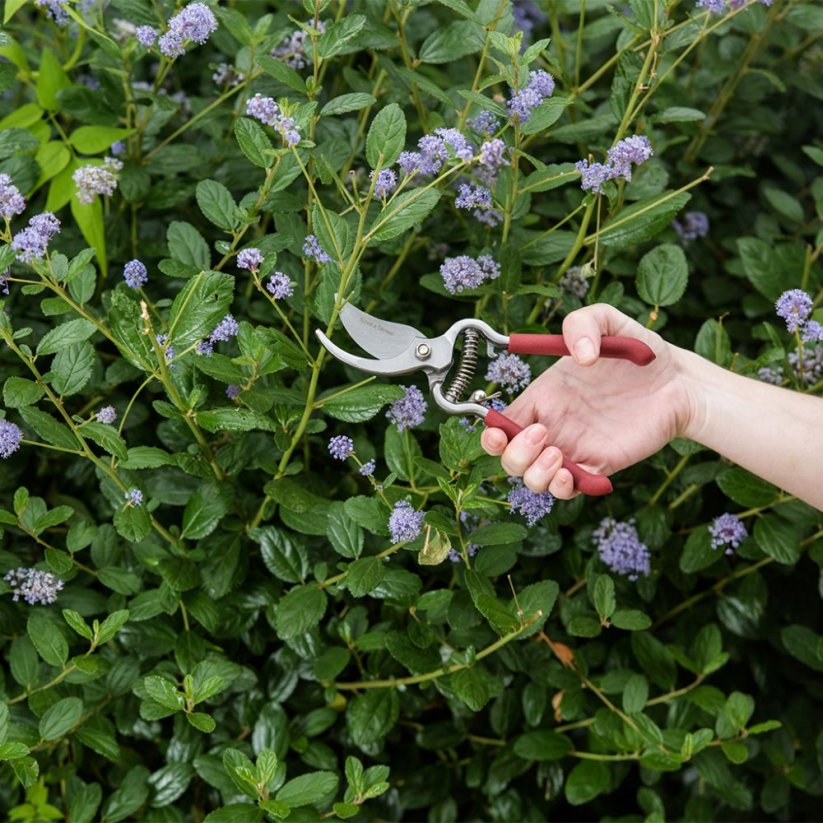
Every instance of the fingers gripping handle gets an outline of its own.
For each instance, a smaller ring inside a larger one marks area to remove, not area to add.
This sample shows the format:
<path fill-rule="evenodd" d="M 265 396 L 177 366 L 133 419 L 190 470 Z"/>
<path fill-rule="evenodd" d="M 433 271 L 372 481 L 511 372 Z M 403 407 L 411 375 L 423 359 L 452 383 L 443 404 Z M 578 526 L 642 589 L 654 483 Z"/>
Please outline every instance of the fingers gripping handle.
<path fill-rule="evenodd" d="M 574 480 L 575 489 L 585 494 L 593 496 L 601 496 L 612 492 L 612 484 L 608 478 L 600 475 L 591 474 L 575 463 L 564 458 L 562 466 L 570 472 Z M 484 418 L 485 425 L 502 429 L 511 440 L 523 430 L 518 424 L 491 408 Z"/>
<path fill-rule="evenodd" d="M 570 352 L 563 339 L 562 335 L 540 334 L 512 334 L 509 339 L 508 349 L 509 353 L 528 354 L 538 354 L 558 356 L 569 356 Z M 655 358 L 655 354 L 649 346 L 637 339 L 617 336 L 604 336 L 601 340 L 600 357 L 626 359 L 640 366 L 648 365 Z"/>

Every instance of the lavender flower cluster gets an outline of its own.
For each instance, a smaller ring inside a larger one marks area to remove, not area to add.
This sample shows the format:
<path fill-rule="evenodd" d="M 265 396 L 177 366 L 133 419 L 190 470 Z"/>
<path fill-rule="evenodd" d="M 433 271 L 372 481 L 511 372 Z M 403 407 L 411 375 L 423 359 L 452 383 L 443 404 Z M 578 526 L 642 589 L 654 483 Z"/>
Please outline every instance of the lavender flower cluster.
<path fill-rule="evenodd" d="M 397 400 L 393 401 L 385 415 L 401 432 L 419 425 L 423 422 L 427 408 L 427 403 L 420 389 L 414 386 L 403 387 L 405 394 Z"/>
<path fill-rule="evenodd" d="M 0 418 L 0 458 L 7 459 L 19 448 L 23 435 L 19 427 L 4 418 Z"/>
<path fill-rule="evenodd" d="M 745 526 L 738 517 L 730 513 L 724 513 L 714 519 L 709 528 L 709 532 L 712 538 L 711 547 L 716 549 L 725 547 L 725 554 L 730 555 L 748 536 L 748 532 Z"/>
<path fill-rule="evenodd" d="M 136 289 L 142 288 L 148 281 L 148 274 L 146 266 L 139 260 L 133 259 L 125 264 L 123 272 L 123 277 L 126 284 L 129 288 Z"/>
<path fill-rule="evenodd" d="M 213 353 L 214 345 L 218 342 L 226 342 L 237 335 L 239 331 L 239 325 L 231 314 L 227 314 L 210 333 L 207 339 L 202 341 L 197 345 L 196 350 L 197 354 L 202 355 L 209 356 Z"/>
<path fill-rule="evenodd" d="M 633 519 L 626 522 L 619 522 L 612 518 L 606 516 L 592 535 L 601 560 L 614 572 L 626 576 L 634 582 L 640 574 L 647 576 L 650 572 L 650 554 L 646 545 L 640 541 Z"/>
<path fill-rule="evenodd" d="M 512 394 L 528 386 L 532 378 L 530 366 L 526 363 L 516 354 L 501 352 L 491 360 L 487 368 L 485 379 L 498 385 Z"/>
<path fill-rule="evenodd" d="M 528 121 L 534 109 L 553 94 L 555 87 L 554 78 L 549 73 L 542 70 L 529 72 L 528 82 L 524 88 L 513 93 L 506 106 L 513 121 L 524 123 Z"/>
<path fill-rule="evenodd" d="M 458 563 L 463 562 L 463 557 L 456 549 L 450 548 L 447 555 L 447 559 L 453 563 Z M 473 543 L 466 543 L 466 553 L 468 557 L 473 557 L 479 550 L 480 546 Z"/>
<path fill-rule="evenodd" d="M 585 159 L 578 162 L 575 167 L 581 175 L 581 188 L 585 191 L 591 191 L 597 193 L 602 193 L 602 187 L 606 182 L 620 178 L 631 181 L 632 177 L 632 166 L 641 164 L 646 161 L 654 154 L 649 140 L 644 136 L 633 136 L 620 141 L 608 150 L 606 163 L 591 162 Z"/>
<path fill-rule="evenodd" d="M 708 216 L 704 212 L 698 211 L 689 211 L 684 213 L 681 221 L 677 219 L 672 222 L 672 226 L 682 240 L 694 240 L 704 237 L 708 234 L 710 225 Z"/>
<path fill-rule="evenodd" d="M 11 245 L 16 253 L 19 260 L 28 263 L 35 259 L 45 257 L 48 245 L 53 236 L 60 232 L 61 223 L 51 212 L 44 212 L 29 219 L 27 228 L 22 230 L 14 236 Z"/>
<path fill-rule="evenodd" d="M 500 274 L 500 267 L 489 254 L 484 254 L 474 258 L 464 255 L 446 259 L 440 266 L 440 271 L 446 290 L 452 294 L 460 293 L 465 290 L 478 288 L 484 281 L 497 279 Z"/>
<path fill-rule="evenodd" d="M 53 603 L 57 600 L 58 594 L 64 587 L 64 582 L 51 573 L 31 568 L 19 567 L 7 572 L 2 579 L 12 587 L 13 601 L 18 602 L 21 598 L 30 605 L 48 605 Z"/>
<path fill-rule="evenodd" d="M 425 513 L 414 509 L 408 501 L 402 500 L 395 503 L 388 524 L 392 543 L 407 542 L 415 540 L 422 531 Z"/>
<path fill-rule="evenodd" d="M 549 492 L 536 493 L 532 491 L 525 486 L 520 478 L 510 478 L 509 482 L 512 486 L 506 498 L 511 506 L 510 513 L 518 513 L 524 516 L 529 526 L 533 526 L 552 511 L 555 499 Z"/>
<path fill-rule="evenodd" d="M 810 296 L 804 291 L 800 289 L 792 289 L 784 292 L 775 303 L 775 309 L 778 316 L 785 320 L 787 329 L 791 334 L 800 331 L 804 341 L 809 342 L 820 338 L 816 335 L 821 325 L 815 321 L 811 321 L 812 327 L 807 334 L 806 327 L 813 308 L 813 302 Z"/>
<path fill-rule="evenodd" d="M 704 9 L 710 14 L 723 14 L 728 10 L 734 11 L 745 6 L 748 0 L 697 0 L 695 7 Z M 773 0 L 757 0 L 760 4 L 768 6 L 772 5 Z"/>
<path fill-rule="evenodd" d="M 247 101 L 246 114 L 275 129 L 280 135 L 285 145 L 292 147 L 298 145 L 301 140 L 300 130 L 294 119 L 283 114 L 277 102 L 272 98 L 257 93 Z"/>
<path fill-rule="evenodd" d="M 321 246 L 318 239 L 315 235 L 311 234 L 306 236 L 302 249 L 303 253 L 307 258 L 312 259 L 319 264 L 329 263 L 333 260 L 326 251 Z"/>
<path fill-rule="evenodd" d="M 195 2 L 187 5 L 171 18 L 168 22 L 168 30 L 159 38 L 158 47 L 163 55 L 172 59 L 184 55 L 188 43 L 204 44 L 213 32 L 217 29 L 218 25 L 215 15 L 205 3 Z M 140 42 L 145 46 L 149 38 L 149 33 L 145 31 Z"/>
<path fill-rule="evenodd" d="M 308 31 L 301 29 L 297 29 L 282 40 L 280 44 L 270 52 L 271 56 L 280 60 L 292 69 L 299 70 L 313 64 L 313 56 L 306 51 L 306 40 L 308 36 Z M 325 23 L 319 21 L 311 21 L 312 27 L 322 34 L 326 29 Z"/>
<path fill-rule="evenodd" d="M 22 213 L 25 209 L 26 204 L 24 198 L 17 187 L 13 184 L 12 179 L 7 173 L 0 173 L 0 215 L 8 222 L 11 218 Z"/>
<path fill-rule="evenodd" d="M 399 156 L 397 163 L 404 175 L 408 177 L 418 173 L 429 176 L 435 176 L 453 156 L 465 162 L 471 162 L 475 152 L 475 147 L 457 128 L 436 128 L 433 134 L 422 136 L 418 142 L 418 152 L 403 151 Z"/>

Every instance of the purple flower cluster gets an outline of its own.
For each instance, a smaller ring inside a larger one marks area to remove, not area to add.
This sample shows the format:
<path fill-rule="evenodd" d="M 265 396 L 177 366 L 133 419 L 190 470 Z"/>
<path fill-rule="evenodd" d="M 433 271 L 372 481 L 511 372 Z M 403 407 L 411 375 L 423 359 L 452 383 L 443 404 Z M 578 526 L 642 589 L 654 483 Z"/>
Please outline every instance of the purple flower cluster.
<path fill-rule="evenodd" d="M 534 0 L 512 0 L 512 8 L 513 20 L 515 29 L 523 32 L 523 43 L 526 44 L 531 40 L 531 33 L 535 26 L 543 24 L 547 19 L 545 14 Z"/>
<path fill-rule="evenodd" d="M 789 352 L 787 359 L 797 380 L 806 385 L 815 385 L 823 376 L 823 346 L 818 345 L 812 349 L 804 349 L 802 358 L 798 356 L 798 352 Z"/>
<path fill-rule="evenodd" d="M 8 222 L 12 217 L 21 214 L 25 209 L 26 203 L 18 188 L 13 184 L 12 179 L 7 173 L 0 173 L 0 215 Z"/>
<path fill-rule="evenodd" d="M 704 237 L 708 234 L 710 225 L 708 217 L 704 212 L 698 211 L 690 211 L 684 213 L 682 220 L 673 220 L 672 226 L 682 240 L 693 240 Z"/>
<path fill-rule="evenodd" d="M 96 420 L 101 423 L 111 425 L 116 421 L 117 415 L 115 408 L 110 405 L 102 408 L 96 413 Z"/>
<path fill-rule="evenodd" d="M 471 209 L 475 208 L 488 209 L 492 208 L 492 193 L 488 188 L 475 184 L 464 183 L 460 185 L 457 196 L 455 200 L 455 207 L 461 209 Z"/>
<path fill-rule="evenodd" d="M 0 458 L 7 459 L 19 448 L 23 435 L 19 427 L 4 418 L 0 418 Z"/>
<path fill-rule="evenodd" d="M 397 177 L 396 172 L 391 169 L 382 169 L 377 173 L 376 178 L 374 170 L 370 174 L 370 179 L 374 179 L 374 194 L 381 199 L 385 198 L 393 192 L 397 185 Z"/>
<path fill-rule="evenodd" d="M 714 519 L 709 528 L 709 532 L 712 538 L 710 546 L 714 549 L 726 547 L 725 552 L 729 556 L 748 536 L 748 532 L 745 526 L 738 517 L 730 513 L 724 513 Z"/>
<path fill-rule="evenodd" d="M 116 188 L 118 181 L 117 174 L 123 169 L 123 162 L 113 157 L 106 156 L 102 165 L 87 165 L 79 168 L 74 171 L 72 178 L 76 186 L 78 200 L 85 205 L 93 202 L 95 195 L 111 196 Z"/>
<path fill-rule="evenodd" d="M 138 488 L 133 488 L 123 493 L 126 501 L 126 505 L 135 507 L 140 506 L 143 502 L 143 494 Z"/>
<path fill-rule="evenodd" d="M 12 587 L 13 601 L 18 602 L 21 598 L 30 605 L 48 605 L 53 603 L 57 600 L 58 594 L 64 587 L 64 582 L 51 573 L 31 568 L 18 567 L 6 573 L 3 579 Z"/>
<path fill-rule="evenodd" d="M 271 293 L 275 300 L 284 299 L 293 295 L 294 291 L 294 286 L 288 275 L 282 272 L 276 271 L 270 277 L 266 287 L 267 291 Z"/>
<path fill-rule="evenodd" d="M 800 289 L 793 289 L 784 292 L 776 302 L 775 309 L 778 316 L 785 320 L 788 331 L 793 333 L 799 330 L 810 316 L 813 306 L 813 302 L 810 296 L 804 291 Z"/>
<path fill-rule="evenodd" d="M 188 43 L 192 42 L 200 44 L 205 43 L 218 26 L 215 16 L 211 9 L 203 3 L 195 2 L 186 6 L 171 18 L 168 23 L 168 29 L 159 39 L 158 46 L 162 54 L 172 59 L 184 54 Z"/>
<path fill-rule="evenodd" d="M 641 164 L 647 160 L 654 154 L 649 140 L 644 136 L 632 136 L 622 140 L 609 149 L 606 163 L 591 163 L 587 160 L 581 160 L 576 165 L 576 169 L 581 175 L 581 188 L 585 191 L 591 191 L 602 194 L 602 187 L 604 183 L 621 177 L 629 181 L 632 179 L 632 166 Z"/>
<path fill-rule="evenodd" d="M 525 517 L 528 525 L 532 526 L 552 511 L 555 499 L 551 493 L 547 492 L 537 493 L 530 490 L 525 486 L 520 478 L 510 478 L 509 482 L 512 486 L 506 498 L 511 506 L 510 513 L 519 513 Z"/>
<path fill-rule="evenodd" d="M 208 338 L 200 342 L 196 348 L 197 354 L 209 356 L 213 353 L 213 347 L 218 342 L 226 342 L 237 335 L 239 331 L 239 325 L 231 314 L 227 314 L 210 333 Z"/>
<path fill-rule="evenodd" d="M 558 285 L 566 292 L 583 300 L 588 292 L 589 284 L 588 279 L 584 276 L 582 267 L 576 266 L 569 268 L 564 274 Z"/>
<path fill-rule="evenodd" d="M 485 379 L 502 387 L 512 394 L 528 386 L 532 378 L 530 366 L 517 355 L 502 352 L 489 362 Z"/>
<path fill-rule="evenodd" d="M 125 264 L 123 272 L 123 277 L 127 286 L 133 289 L 137 289 L 143 287 L 148 281 L 148 275 L 146 267 L 140 260 L 134 259 Z"/>
<path fill-rule="evenodd" d="M 427 403 L 420 389 L 415 386 L 404 387 L 405 393 L 402 397 L 392 403 L 386 413 L 386 417 L 401 431 L 420 425 L 423 421 L 427 410 Z"/>
<path fill-rule="evenodd" d="M 234 400 L 240 395 L 242 390 L 239 386 L 233 385 L 228 385 L 225 391 L 226 396 L 230 399 Z"/>
<path fill-rule="evenodd" d="M 246 114 L 275 129 L 281 136 L 285 144 L 290 147 L 298 145 L 301 139 L 300 131 L 294 119 L 283 114 L 275 100 L 258 93 L 247 101 Z"/>
<path fill-rule="evenodd" d="M 263 255 L 258 248 L 248 248 L 242 250 L 237 254 L 236 263 L 239 268 L 251 271 L 256 273 L 263 261 Z"/>
<path fill-rule="evenodd" d="M 497 279 L 500 274 L 500 267 L 490 255 L 483 254 L 475 259 L 463 254 L 453 258 L 448 258 L 440 265 L 440 271 L 446 290 L 453 294 L 459 293 L 465 290 L 478 288 L 484 281 Z"/>
<path fill-rule="evenodd" d="M 35 6 L 41 9 L 44 9 L 57 25 L 63 26 L 69 24 L 70 18 L 65 8 L 65 3 L 60 0 L 35 0 Z"/>
<path fill-rule="evenodd" d="M 271 51 L 271 56 L 281 60 L 292 69 L 298 70 L 314 63 L 311 54 L 307 53 L 305 41 L 308 35 L 305 30 L 299 29 L 283 39 L 280 45 Z M 312 22 L 312 27 L 318 30 L 321 34 L 325 32 L 326 26 L 322 21 Z"/>
<path fill-rule="evenodd" d="M 330 439 L 328 445 L 328 449 L 332 457 L 343 462 L 354 453 L 354 446 L 353 441 L 350 437 L 343 435 L 337 435 Z"/>
<path fill-rule="evenodd" d="M 371 477 L 374 473 L 376 469 L 376 459 L 370 459 L 365 463 L 360 466 L 358 471 L 362 476 L 367 477 Z"/>
<path fill-rule="evenodd" d="M 804 342 L 823 342 L 823 324 L 813 320 L 808 320 L 803 327 L 801 337 Z"/>
<path fill-rule="evenodd" d="M 412 541 L 418 537 L 422 530 L 425 513 L 414 510 L 409 502 L 402 500 L 394 504 L 393 510 L 390 516 L 388 525 L 393 543 L 406 542 Z"/>
<path fill-rule="evenodd" d="M 433 135 L 424 135 L 418 142 L 418 152 L 403 151 L 398 158 L 398 165 L 406 176 L 411 176 L 418 172 L 430 176 L 435 176 L 453 156 L 465 162 L 470 162 L 474 155 L 475 147 L 457 128 L 436 128 Z"/>
<path fill-rule="evenodd" d="M 174 346 L 168 342 L 168 335 L 164 333 L 155 336 L 157 344 L 164 349 L 164 358 L 166 363 L 171 363 L 175 356 Z M 170 366 L 170 368 L 174 368 L 174 366 Z"/>
<path fill-rule="evenodd" d="M 237 86 L 246 79 L 245 73 L 239 71 L 236 67 L 226 63 L 220 63 L 212 75 L 212 81 L 218 86 L 228 88 L 232 88 Z"/>
<path fill-rule="evenodd" d="M 11 270 L 7 268 L 5 272 L 0 272 L 0 293 L 7 295 L 9 294 L 9 289 L 8 282 L 10 271 Z"/>
<path fill-rule="evenodd" d="M 11 246 L 17 253 L 17 258 L 24 262 L 30 262 L 36 258 L 41 258 L 46 255 L 48 244 L 54 235 L 60 232 L 60 222 L 51 212 L 44 212 L 29 219 L 27 227 L 14 236 Z"/>
<path fill-rule="evenodd" d="M 483 110 L 473 118 L 467 121 L 467 125 L 479 134 L 485 134 L 490 135 L 495 133 L 500 126 L 499 120 L 490 111 Z"/>
<path fill-rule="evenodd" d="M 154 27 L 147 25 L 141 25 L 136 28 L 135 33 L 135 37 L 139 43 L 148 49 L 153 46 L 158 36 L 158 32 Z"/>
<path fill-rule="evenodd" d="M 544 100 L 553 94 L 555 87 L 554 77 L 544 70 L 530 71 L 527 84 L 522 90 L 513 93 L 507 105 L 511 118 L 523 123 L 528 121 L 534 108 L 541 104 Z"/>
<path fill-rule="evenodd" d="M 650 572 L 650 554 L 646 545 L 641 542 L 633 521 L 619 522 L 607 516 L 601 522 L 599 527 L 594 531 L 592 536 L 602 561 L 614 572 L 626 576 L 632 581 L 637 580 L 640 573 L 647 576 Z"/>
<path fill-rule="evenodd" d="M 302 250 L 304 255 L 310 259 L 315 260 L 318 264 L 329 263 L 332 259 L 321 246 L 316 236 L 310 233 L 305 239 Z"/>
<path fill-rule="evenodd" d="M 447 555 L 447 559 L 453 563 L 459 563 L 463 561 L 463 558 L 460 552 L 453 548 L 450 548 Z M 466 553 L 469 557 L 473 557 L 478 552 L 480 547 L 477 544 L 471 543 L 466 544 Z"/>
<path fill-rule="evenodd" d="M 727 7 L 733 11 L 738 9 L 745 5 L 748 0 L 697 0 L 695 7 L 704 9 L 710 14 L 721 14 L 725 13 Z M 773 0 L 757 0 L 760 4 L 768 6 L 772 5 Z"/>

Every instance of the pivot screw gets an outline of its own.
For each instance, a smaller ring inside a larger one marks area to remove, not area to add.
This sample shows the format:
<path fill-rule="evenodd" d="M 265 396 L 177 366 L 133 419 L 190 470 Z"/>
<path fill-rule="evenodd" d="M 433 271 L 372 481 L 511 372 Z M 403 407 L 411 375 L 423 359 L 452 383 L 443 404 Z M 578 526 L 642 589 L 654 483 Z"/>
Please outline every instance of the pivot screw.
<path fill-rule="evenodd" d="M 431 347 L 426 343 L 421 343 L 417 345 L 415 353 L 418 359 L 423 360 L 428 359 L 431 355 Z"/>

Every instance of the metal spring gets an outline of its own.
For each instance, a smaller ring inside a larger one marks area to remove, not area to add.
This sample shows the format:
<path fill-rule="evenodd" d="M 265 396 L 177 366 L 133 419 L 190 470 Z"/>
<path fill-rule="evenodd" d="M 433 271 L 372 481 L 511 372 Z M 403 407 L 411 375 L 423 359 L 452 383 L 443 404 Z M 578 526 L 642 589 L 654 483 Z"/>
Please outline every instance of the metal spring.
<path fill-rule="evenodd" d="M 455 375 L 445 392 L 445 396 L 450 402 L 455 403 L 459 402 L 464 392 L 473 378 L 478 360 L 479 338 L 479 332 L 474 329 L 468 328 L 463 331 L 463 344 L 460 358 Z"/>

